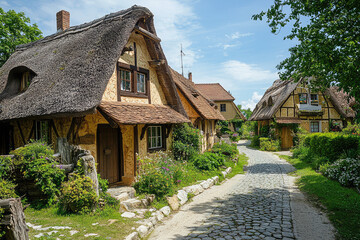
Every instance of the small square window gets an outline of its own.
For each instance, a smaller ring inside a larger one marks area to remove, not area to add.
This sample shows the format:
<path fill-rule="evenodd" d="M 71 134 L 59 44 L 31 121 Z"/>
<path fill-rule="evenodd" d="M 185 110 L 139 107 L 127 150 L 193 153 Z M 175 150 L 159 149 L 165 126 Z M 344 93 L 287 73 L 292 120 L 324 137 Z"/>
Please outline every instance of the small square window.
<path fill-rule="evenodd" d="M 310 129 L 312 133 L 319 132 L 320 132 L 320 128 L 319 124 L 320 126 L 319 122 L 310 122 Z"/>
<path fill-rule="evenodd" d="M 318 98 L 318 94 L 311 94 L 311 105 L 318 105 L 319 103 Z"/>
<path fill-rule="evenodd" d="M 163 148 L 163 142 L 162 127 L 160 126 L 150 126 L 148 129 L 148 146 L 149 150 L 159 149 Z"/>
<path fill-rule="evenodd" d="M 126 70 L 122 70 L 121 68 L 120 72 L 121 88 L 122 91 L 129 91 L 130 93 L 131 89 L 131 72 Z"/>
<path fill-rule="evenodd" d="M 307 104 L 307 94 L 306 93 L 302 93 L 300 94 L 299 95 L 299 100 L 300 104 Z"/>
<path fill-rule="evenodd" d="M 145 84 L 146 84 L 145 78 L 145 74 L 139 73 L 137 73 L 137 92 L 142 93 L 146 93 L 146 88 Z"/>
<path fill-rule="evenodd" d="M 226 104 L 220 104 L 220 111 L 222 112 L 226 112 Z"/>

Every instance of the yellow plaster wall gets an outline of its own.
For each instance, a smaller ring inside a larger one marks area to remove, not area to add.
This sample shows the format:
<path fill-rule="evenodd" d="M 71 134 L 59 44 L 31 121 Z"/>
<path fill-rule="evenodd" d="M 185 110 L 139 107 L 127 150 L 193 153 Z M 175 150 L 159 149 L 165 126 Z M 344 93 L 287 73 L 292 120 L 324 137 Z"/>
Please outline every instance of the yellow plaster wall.
<path fill-rule="evenodd" d="M 133 182 L 134 178 L 134 150 L 135 152 L 134 145 L 134 125 L 121 125 L 120 128 L 121 128 L 123 144 L 124 169 L 124 175 L 122 178 L 122 182 L 127 185 L 131 184 Z"/>
<path fill-rule="evenodd" d="M 193 124 L 196 120 L 196 119 L 200 117 L 200 115 L 198 113 L 192 106 L 186 98 L 181 92 L 178 88 L 177 91 L 179 95 L 181 102 L 188 116 L 192 122 Z"/>
<path fill-rule="evenodd" d="M 232 103 L 234 102 L 226 101 L 217 101 L 214 103 L 216 103 L 221 114 L 223 115 L 226 120 L 231 120 L 235 118 L 240 118 L 240 117 L 236 109 L 235 108 L 235 104 Z M 226 110 L 225 112 L 221 112 L 220 109 L 220 104 L 226 104 Z"/>
<path fill-rule="evenodd" d="M 31 129 L 33 125 L 33 121 L 31 120 L 18 120 L 20 125 L 21 130 L 23 134 L 25 140 L 25 144 L 27 144 L 31 130 Z M 23 142 L 17 123 L 14 121 L 10 123 L 13 126 L 14 130 L 14 147 L 16 148 L 20 147 L 24 145 Z"/>
<path fill-rule="evenodd" d="M 143 98 L 129 97 L 121 96 L 121 101 L 123 102 L 138 103 L 148 104 L 149 103 L 148 98 Z"/>
<path fill-rule="evenodd" d="M 102 98 L 102 100 L 107 101 L 117 101 L 117 76 L 116 67 L 114 67 L 114 71 L 108 83 Z"/>

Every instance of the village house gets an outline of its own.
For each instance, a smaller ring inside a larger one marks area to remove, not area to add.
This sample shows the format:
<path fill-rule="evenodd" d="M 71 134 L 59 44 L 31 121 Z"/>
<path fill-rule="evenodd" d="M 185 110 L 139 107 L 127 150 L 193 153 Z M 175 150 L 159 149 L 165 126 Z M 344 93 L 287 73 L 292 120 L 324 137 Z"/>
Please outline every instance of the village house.
<path fill-rule="evenodd" d="M 57 33 L 53 34 L 35 42 L 19 46 L 0 70 L 0 88 L 1 154 L 7 154 L 10 150 L 24 145 L 32 139 L 42 140 L 52 145 L 55 150 L 61 139 L 89 151 L 96 159 L 99 173 L 112 184 L 128 185 L 133 182 L 137 169 L 137 154 L 142 155 L 160 150 L 167 150 L 171 145 L 172 126 L 179 123 L 190 122 L 179 98 L 171 73 L 154 28 L 153 15 L 148 9 L 136 5 L 128 9 L 110 14 L 85 24 L 69 27 L 70 14 L 64 10 L 57 13 Z"/>
<path fill-rule="evenodd" d="M 275 122 L 282 128 L 278 129 L 282 148 L 287 149 L 293 146 L 293 133 L 291 127 L 297 124 L 302 128 L 309 132 L 319 132 L 338 131 L 344 127 L 350 121 L 355 117 L 355 113 L 351 108 L 347 99 L 347 94 L 341 91 L 337 91 L 335 87 L 330 88 L 323 92 L 315 92 L 310 89 L 306 81 L 302 81 L 296 82 L 288 80 L 289 81 L 276 80 L 271 87 L 267 89 L 261 100 L 257 104 L 249 120 L 258 122 L 258 132 L 262 126 L 267 126 L 273 122 Z"/>
<path fill-rule="evenodd" d="M 203 137 L 202 142 L 202 151 L 212 147 L 214 143 L 215 139 L 216 128 L 216 124 L 218 120 L 226 120 L 220 113 L 216 104 L 203 95 L 200 91 L 197 90 L 195 85 L 192 79 L 192 73 L 188 73 L 188 79 L 183 76 L 177 72 L 175 70 L 171 69 L 172 76 L 177 88 L 177 91 L 179 95 L 186 112 L 192 123 L 197 129 L 199 129 Z"/>
<path fill-rule="evenodd" d="M 218 83 L 207 83 L 203 84 L 195 84 L 197 89 L 204 95 L 215 103 L 223 116 L 225 120 L 230 121 L 236 119 L 241 119 L 245 121 L 246 119 L 235 104 L 234 102 L 235 98 Z M 235 127 L 233 124 L 229 124 L 229 126 L 232 131 L 236 131 Z"/>

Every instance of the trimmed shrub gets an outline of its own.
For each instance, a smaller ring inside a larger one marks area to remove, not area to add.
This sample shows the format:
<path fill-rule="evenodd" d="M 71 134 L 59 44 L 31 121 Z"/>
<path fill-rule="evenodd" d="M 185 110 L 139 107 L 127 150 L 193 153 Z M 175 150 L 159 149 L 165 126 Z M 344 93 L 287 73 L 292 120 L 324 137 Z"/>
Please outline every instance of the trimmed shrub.
<path fill-rule="evenodd" d="M 260 136 L 256 135 L 252 137 L 250 146 L 253 147 L 258 148 L 256 147 L 260 147 Z"/>
<path fill-rule="evenodd" d="M 275 140 L 268 138 L 261 138 L 259 139 L 260 143 L 260 150 L 265 151 L 277 151 L 281 150 L 280 142 L 279 140 Z"/>
<path fill-rule="evenodd" d="M 221 154 L 217 154 L 210 152 L 206 152 L 202 154 L 199 154 L 192 162 L 196 168 L 207 171 L 211 170 L 215 170 L 219 168 L 220 166 L 224 165 L 224 159 L 225 157 Z"/>
<path fill-rule="evenodd" d="M 220 154 L 224 155 L 230 159 L 234 159 L 238 157 L 239 152 L 236 144 L 231 144 L 231 145 L 224 142 L 220 142 L 222 143 L 215 143 L 210 151 L 214 153 Z"/>
<path fill-rule="evenodd" d="M 352 158 L 347 158 L 345 159 L 341 159 L 332 164 L 328 166 L 327 167 L 324 173 L 325 176 L 329 177 L 329 178 L 337 181 L 344 186 L 355 187 L 360 188 L 360 160 Z"/>
<path fill-rule="evenodd" d="M 61 194 L 59 198 L 59 206 L 62 211 L 69 213 L 86 213 L 90 212 L 94 209 L 98 202 L 98 198 L 93 186 L 92 180 L 88 177 L 79 175 L 75 173 L 68 181 L 62 184 L 61 190 Z"/>
<path fill-rule="evenodd" d="M 173 140 L 172 149 L 174 156 L 176 160 L 189 160 L 196 156 L 199 152 L 200 148 L 200 134 L 199 130 L 192 127 L 188 124 L 187 123 L 179 125 L 178 125 L 174 127 L 173 134 Z"/>
<path fill-rule="evenodd" d="M 139 181 L 137 181 L 134 185 L 135 190 L 136 188 L 137 193 L 154 194 L 158 198 L 160 198 L 171 193 L 173 186 L 173 182 L 170 175 L 164 174 L 164 171 L 154 169 L 152 170 L 146 174 L 142 175 Z"/>
<path fill-rule="evenodd" d="M 0 179 L 0 199 L 15 198 L 17 197 L 17 193 L 16 195 L 15 190 L 16 185 L 10 181 L 2 179 Z"/>

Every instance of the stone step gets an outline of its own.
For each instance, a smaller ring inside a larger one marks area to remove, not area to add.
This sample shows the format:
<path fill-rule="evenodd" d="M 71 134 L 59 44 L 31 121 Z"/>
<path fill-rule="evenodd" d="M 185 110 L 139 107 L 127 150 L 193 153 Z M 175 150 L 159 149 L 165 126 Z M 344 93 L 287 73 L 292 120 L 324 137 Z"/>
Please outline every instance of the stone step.
<path fill-rule="evenodd" d="M 136 193 L 135 189 L 133 187 L 123 186 L 119 186 L 115 187 L 112 187 L 107 190 L 107 194 L 108 193 L 113 197 L 117 199 L 119 198 L 126 198 L 125 193 L 129 195 L 128 199 L 131 198 L 134 198 Z M 120 199 L 118 200 L 122 201 Z M 123 199 L 126 200 L 127 200 L 127 199 Z"/>
<path fill-rule="evenodd" d="M 136 199 L 132 198 L 121 202 L 120 205 L 120 211 L 130 211 L 134 210 L 138 208 L 143 208 L 144 206 L 141 200 Z"/>

